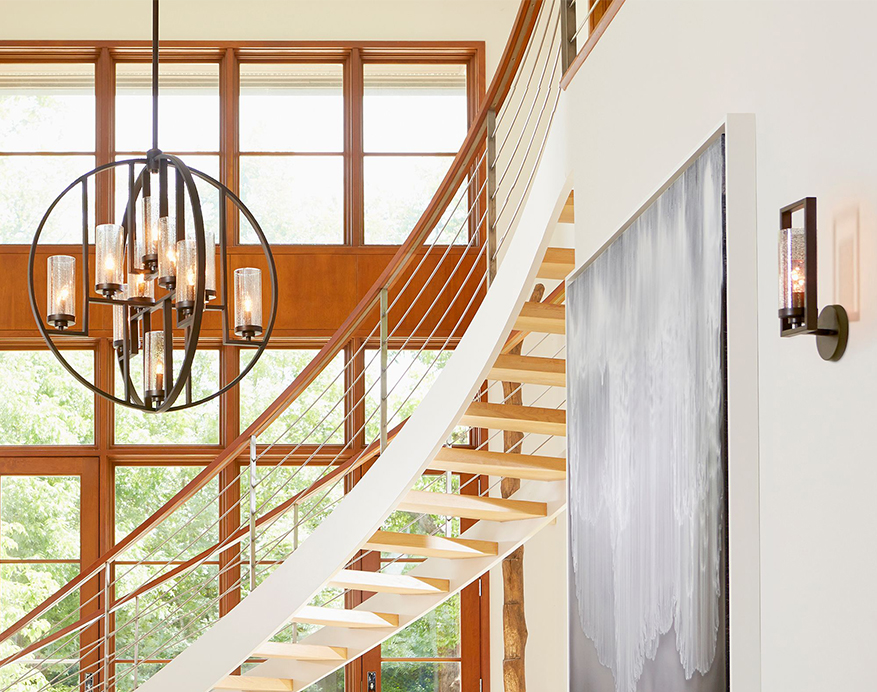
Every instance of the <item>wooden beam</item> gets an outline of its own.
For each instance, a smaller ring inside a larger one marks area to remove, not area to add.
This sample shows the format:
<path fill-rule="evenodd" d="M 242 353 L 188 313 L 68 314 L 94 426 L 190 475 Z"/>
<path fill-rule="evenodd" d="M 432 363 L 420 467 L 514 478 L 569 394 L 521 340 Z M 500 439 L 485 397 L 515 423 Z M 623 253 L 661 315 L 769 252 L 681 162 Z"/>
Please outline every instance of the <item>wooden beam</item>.
<path fill-rule="evenodd" d="M 537 273 L 537 278 L 563 280 L 575 269 L 575 251 L 571 248 L 548 248 Z"/>
<path fill-rule="evenodd" d="M 555 457 L 485 451 L 462 448 L 442 447 L 431 464 L 430 468 L 442 471 L 488 475 L 522 479 L 545 481 L 558 481 L 566 478 L 566 460 L 561 457 Z"/>
<path fill-rule="evenodd" d="M 515 325 L 515 330 L 555 334 L 565 334 L 565 306 L 545 303 L 528 302 L 524 303 L 520 313 L 516 320 Z"/>
<path fill-rule="evenodd" d="M 238 690 L 242 692 L 291 692 L 294 688 L 293 680 L 285 679 L 250 676 L 234 675 L 229 675 L 219 682 L 213 689 L 218 690 Z"/>
<path fill-rule="evenodd" d="M 494 542 L 478 540 L 416 534 L 378 531 L 364 544 L 363 549 L 409 555 L 455 559 L 490 557 L 498 554 L 498 545 Z"/>
<path fill-rule="evenodd" d="M 529 433 L 562 436 L 566 435 L 566 410 L 558 409 L 479 402 L 472 402 L 460 420 L 460 425 L 497 430 L 509 430 Z"/>
<path fill-rule="evenodd" d="M 488 380 L 507 381 L 519 383 L 565 387 L 566 383 L 566 364 L 564 359 L 527 356 L 508 354 L 500 354 L 488 374 Z"/>
<path fill-rule="evenodd" d="M 350 610 L 338 608 L 311 606 L 305 606 L 298 611 L 292 619 L 296 623 L 311 624 L 329 627 L 341 627 L 354 629 L 396 628 L 399 624 L 399 616 L 395 614 L 380 613 L 361 610 Z"/>
<path fill-rule="evenodd" d="M 520 520 L 547 516 L 547 507 L 545 503 L 526 501 L 422 491 L 410 491 L 397 508 L 402 511 L 452 516 L 475 520 L 508 521 Z"/>
<path fill-rule="evenodd" d="M 342 570 L 329 581 L 329 586 L 341 589 L 348 589 L 380 593 L 390 593 L 404 595 L 420 595 L 446 593 L 450 590 L 450 580 L 358 570 Z"/>
<path fill-rule="evenodd" d="M 283 659 L 316 662 L 335 662 L 347 660 L 348 655 L 347 648 L 296 643 L 265 642 L 253 652 L 252 658 Z"/>

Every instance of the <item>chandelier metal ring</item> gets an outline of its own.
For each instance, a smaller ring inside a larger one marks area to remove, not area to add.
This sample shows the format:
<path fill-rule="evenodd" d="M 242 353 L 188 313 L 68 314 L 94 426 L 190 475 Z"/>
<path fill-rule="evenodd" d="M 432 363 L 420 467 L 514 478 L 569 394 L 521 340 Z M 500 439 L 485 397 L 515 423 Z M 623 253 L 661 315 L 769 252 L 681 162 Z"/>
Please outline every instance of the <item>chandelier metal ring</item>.
<path fill-rule="evenodd" d="M 270 246 L 256 218 L 235 193 L 210 175 L 189 167 L 178 157 L 152 149 L 145 158 L 136 158 L 103 164 L 80 176 L 59 194 L 46 211 L 37 229 L 30 249 L 28 265 L 28 286 L 30 303 L 38 329 L 49 348 L 69 373 L 86 388 L 116 404 L 153 413 L 181 410 L 202 404 L 219 396 L 233 387 L 254 367 L 266 347 L 275 323 L 278 303 L 278 285 L 276 268 Z M 184 215 L 185 197 L 189 201 L 195 238 L 195 266 L 194 299 L 182 317 L 174 287 L 157 300 L 134 303 L 129 299 L 92 295 L 90 277 L 88 180 L 102 172 L 121 167 L 128 167 L 128 200 L 121 225 L 123 247 L 133 254 L 136 223 L 136 203 L 144 189 L 144 178 L 162 170 L 163 180 L 161 194 L 167 196 L 167 169 L 175 170 L 177 177 L 177 216 Z M 82 188 L 82 262 L 81 291 L 82 328 L 78 331 L 66 330 L 53 332 L 48 327 L 38 305 L 35 286 L 35 261 L 40 237 L 58 204 L 78 186 Z M 226 229 L 228 201 L 250 225 L 258 239 L 264 253 L 271 285 L 271 300 L 268 320 L 261 332 L 262 338 L 253 341 L 254 334 L 245 334 L 245 338 L 232 338 L 229 326 L 230 309 Z M 117 306 L 125 311 L 124 336 L 116 350 L 126 398 L 121 398 L 89 381 L 71 365 L 54 342 L 52 333 L 66 337 L 88 337 L 89 305 Z M 254 356 L 235 378 L 209 395 L 193 401 L 191 387 L 191 370 L 197 349 L 205 311 L 221 311 L 223 345 L 255 349 Z M 131 380 L 130 358 L 139 351 L 139 336 L 132 338 L 130 326 L 140 324 L 143 330 L 145 347 L 146 326 L 156 311 L 163 312 L 162 331 L 172 344 L 174 327 L 185 332 L 185 346 L 182 363 L 175 374 L 173 364 L 173 346 L 166 350 L 164 371 L 174 384 L 156 403 L 145 396 L 141 398 Z M 203 216 L 195 177 L 219 191 L 219 238 L 220 256 L 219 303 L 208 304 L 206 283 L 207 255 Z M 186 403 L 174 405 L 185 390 Z M 135 176 L 137 166 L 143 167 Z"/>

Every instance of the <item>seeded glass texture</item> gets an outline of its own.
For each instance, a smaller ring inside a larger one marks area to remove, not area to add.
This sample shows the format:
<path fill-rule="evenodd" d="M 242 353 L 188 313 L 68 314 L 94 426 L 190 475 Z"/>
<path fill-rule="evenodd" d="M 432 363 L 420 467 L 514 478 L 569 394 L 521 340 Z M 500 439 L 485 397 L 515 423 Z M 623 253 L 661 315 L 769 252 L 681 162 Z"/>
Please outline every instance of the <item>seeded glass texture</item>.
<path fill-rule="evenodd" d="M 47 273 L 49 278 L 47 290 L 47 315 L 62 315 L 69 316 L 70 321 L 68 327 L 73 323 L 72 321 L 75 316 L 75 258 L 67 255 L 57 255 L 48 257 L 47 264 Z"/>
<path fill-rule="evenodd" d="M 195 240 L 185 239 L 177 242 L 177 256 L 178 278 L 176 285 L 176 299 L 180 302 L 194 302 L 197 276 L 197 245 Z"/>
<path fill-rule="evenodd" d="M 164 390 L 165 386 L 164 359 L 165 344 L 163 331 L 150 331 L 145 334 L 143 353 L 144 357 L 143 384 L 145 391 L 156 392 Z"/>
<path fill-rule="evenodd" d="M 160 217 L 159 222 L 158 272 L 159 278 L 172 278 L 176 276 L 176 220 L 172 217 Z"/>
<path fill-rule="evenodd" d="M 147 279 L 144 274 L 136 273 L 129 273 L 128 278 L 128 294 L 130 298 L 154 300 L 155 296 L 154 280 Z"/>
<path fill-rule="evenodd" d="M 235 310 L 235 326 L 245 328 L 262 326 L 262 304 L 261 271 L 255 268 L 244 267 L 235 270 L 234 275 Z"/>
<path fill-rule="evenodd" d="M 209 299 L 211 292 L 215 297 L 216 291 L 216 245 L 213 232 L 205 232 L 206 265 L 205 276 L 205 285 Z"/>
<path fill-rule="evenodd" d="M 113 305 L 113 342 L 114 346 L 122 345 L 124 338 L 124 324 L 126 317 L 126 308 L 122 305 Z M 114 297 L 118 300 L 126 300 L 128 296 L 127 288 L 123 286 L 123 289 Z"/>
<path fill-rule="evenodd" d="M 95 279 L 96 288 L 102 285 L 112 285 L 121 286 L 124 282 L 123 227 L 116 224 L 100 224 L 96 226 L 95 236 L 96 240 Z"/>
<path fill-rule="evenodd" d="M 806 285 L 806 241 L 805 228 L 790 228 L 780 230 L 779 241 L 779 309 L 804 308 L 804 300 Z"/>

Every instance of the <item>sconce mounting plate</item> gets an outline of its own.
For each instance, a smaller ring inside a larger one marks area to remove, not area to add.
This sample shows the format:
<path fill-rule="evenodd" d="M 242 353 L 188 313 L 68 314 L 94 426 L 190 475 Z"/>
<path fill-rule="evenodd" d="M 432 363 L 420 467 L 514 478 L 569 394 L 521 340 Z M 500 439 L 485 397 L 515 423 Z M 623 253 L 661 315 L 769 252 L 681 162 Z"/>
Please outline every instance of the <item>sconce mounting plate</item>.
<path fill-rule="evenodd" d="M 818 329 L 816 333 L 818 352 L 823 359 L 829 361 L 838 361 L 844 353 L 847 345 L 849 330 L 849 320 L 846 310 L 840 305 L 828 305 L 820 312 L 818 320 Z"/>

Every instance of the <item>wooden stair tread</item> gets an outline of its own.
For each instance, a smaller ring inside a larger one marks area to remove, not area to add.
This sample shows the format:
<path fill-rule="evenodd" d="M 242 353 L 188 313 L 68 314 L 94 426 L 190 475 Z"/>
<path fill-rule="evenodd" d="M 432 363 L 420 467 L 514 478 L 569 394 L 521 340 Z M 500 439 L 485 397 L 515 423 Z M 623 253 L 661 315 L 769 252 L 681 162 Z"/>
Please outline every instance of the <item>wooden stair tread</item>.
<path fill-rule="evenodd" d="M 489 429 L 561 436 L 566 435 L 566 410 L 481 402 L 472 402 L 460 420 L 460 425 Z"/>
<path fill-rule="evenodd" d="M 552 334 L 565 334 L 565 306 L 531 301 L 526 301 L 523 306 L 515 322 L 514 328 L 519 331 L 547 333 Z"/>
<path fill-rule="evenodd" d="M 564 205 L 559 218 L 559 223 L 574 223 L 575 218 L 574 211 L 574 191 L 571 191 Z"/>
<path fill-rule="evenodd" d="M 575 251 L 571 248 L 548 248 L 541 264 L 537 272 L 537 278 L 547 279 L 564 280 L 575 268 Z"/>
<path fill-rule="evenodd" d="M 464 559 L 496 556 L 499 552 L 497 543 L 488 541 L 417 534 L 378 531 L 364 544 L 363 549 L 426 557 L 433 557 L 451 559 Z"/>
<path fill-rule="evenodd" d="M 299 643 L 265 642 L 253 652 L 252 657 L 272 659 L 285 659 L 305 661 L 345 661 L 348 655 L 346 647 L 339 647 L 303 644 Z"/>
<path fill-rule="evenodd" d="M 290 692 L 294 689 L 292 680 L 275 678 L 235 675 L 229 675 L 217 684 L 213 689 L 218 690 L 240 690 L 244 692 Z"/>
<path fill-rule="evenodd" d="M 441 447 L 429 467 L 435 470 L 498 476 L 530 480 L 551 481 L 566 479 L 566 460 L 561 457 L 556 457 L 486 451 L 461 448 Z"/>
<path fill-rule="evenodd" d="M 564 359 L 514 355 L 510 354 L 501 354 L 497 358 L 488 375 L 488 379 L 493 380 L 530 384 L 558 386 L 564 387 L 566 383 L 566 363 Z"/>
<path fill-rule="evenodd" d="M 398 506 L 397 510 L 459 517 L 478 520 L 500 521 L 513 521 L 547 516 L 547 504 L 539 502 L 496 498 L 412 490 L 408 494 Z"/>
<path fill-rule="evenodd" d="M 450 580 L 359 570 L 342 570 L 329 581 L 329 586 L 344 589 L 348 589 L 380 593 L 390 593 L 404 595 L 420 595 L 446 593 L 450 590 Z"/>
<path fill-rule="evenodd" d="M 310 624 L 332 627 L 341 627 L 355 629 L 394 628 L 399 626 L 399 614 L 380 613 L 362 610 L 352 610 L 336 608 L 313 606 L 304 606 L 293 616 L 292 620 L 299 623 Z"/>

